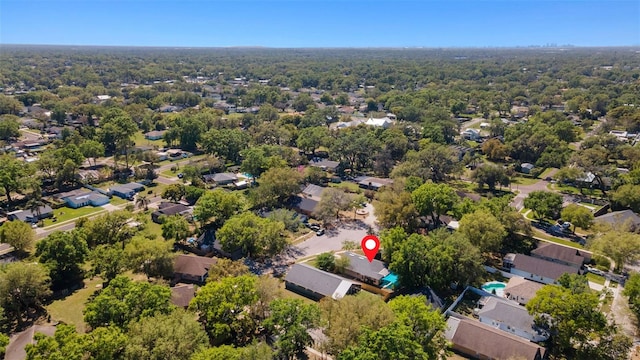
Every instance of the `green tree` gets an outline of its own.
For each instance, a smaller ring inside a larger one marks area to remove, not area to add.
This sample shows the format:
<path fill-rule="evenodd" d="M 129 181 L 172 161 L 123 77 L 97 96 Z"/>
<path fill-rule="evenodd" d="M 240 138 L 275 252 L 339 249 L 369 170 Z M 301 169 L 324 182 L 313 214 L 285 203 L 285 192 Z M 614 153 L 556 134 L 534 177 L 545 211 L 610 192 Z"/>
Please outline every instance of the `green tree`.
<path fill-rule="evenodd" d="M 596 342 L 615 334 L 615 327 L 609 325 L 605 315 L 598 310 L 599 303 L 598 294 L 582 286 L 569 288 L 558 285 L 546 285 L 535 294 L 537 295 L 526 304 L 527 309 L 535 318 L 536 324 L 548 329 L 551 335 L 550 340 L 552 353 L 562 354 L 568 357 L 573 357 L 586 352 L 591 352 L 592 342 Z M 567 283 L 574 283 L 568 279 Z"/>
<path fill-rule="evenodd" d="M 0 115 L 7 114 L 17 115 L 23 107 L 22 103 L 13 97 L 6 96 L 0 93 Z"/>
<path fill-rule="evenodd" d="M 524 200 L 524 206 L 527 208 L 532 210 L 537 219 L 541 220 L 545 218 L 554 218 L 561 214 L 563 199 L 561 195 L 552 192 L 544 191 L 531 191 Z"/>
<path fill-rule="evenodd" d="M 236 192 L 228 192 L 217 188 L 216 190 L 207 192 L 199 198 L 194 207 L 194 217 L 200 222 L 202 227 L 212 224 L 216 226 L 222 226 L 227 220 L 243 211 L 246 205 L 243 196 Z"/>
<path fill-rule="evenodd" d="M 419 288 L 428 284 L 429 276 L 428 277 L 429 265 L 427 258 L 428 254 L 427 242 L 427 238 L 418 234 L 411 234 L 408 238 L 401 243 L 399 245 L 393 253 L 389 269 L 398 275 L 401 283 L 405 286 L 412 288 Z"/>
<path fill-rule="evenodd" d="M 625 283 L 623 294 L 628 297 L 629 304 L 632 311 L 633 311 L 637 318 L 640 318 L 640 273 L 633 272 Z"/>
<path fill-rule="evenodd" d="M 100 122 L 101 128 L 100 136 L 106 149 L 114 153 L 114 166 L 115 164 L 115 158 L 120 154 L 124 154 L 125 158 L 126 168 L 129 169 L 129 150 L 132 144 L 131 138 L 138 129 L 136 124 L 131 118 L 129 114 L 118 108 L 110 108 Z"/>
<path fill-rule="evenodd" d="M 269 219 L 264 219 L 250 212 L 246 212 L 231 218 L 217 231 L 216 235 L 225 251 L 232 251 L 241 247 L 245 255 L 258 257 L 268 255 L 274 255 L 279 253 L 285 248 L 287 241 L 284 235 L 284 223 L 273 221 Z"/>
<path fill-rule="evenodd" d="M 335 268 L 335 261 L 336 263 L 335 255 L 331 252 L 320 253 L 316 258 L 316 265 L 322 270 L 332 272 Z"/>
<path fill-rule="evenodd" d="M 216 347 L 205 349 L 198 352 L 193 355 L 190 360 L 273 360 L 273 351 L 270 346 L 265 343 L 261 342 L 244 347 L 236 347 L 229 345 L 223 345 Z"/>
<path fill-rule="evenodd" d="M 406 231 L 401 227 L 397 226 L 392 228 L 383 230 L 380 235 L 381 249 L 382 259 L 388 263 L 392 261 L 393 254 L 406 239 L 407 239 L 408 235 Z"/>
<path fill-rule="evenodd" d="M 250 148 L 242 151 L 242 159 L 241 168 L 240 168 L 242 172 L 250 174 L 254 179 L 261 175 L 263 171 L 267 169 L 267 159 L 264 150 L 261 148 Z"/>
<path fill-rule="evenodd" d="M 122 359 L 124 354 L 125 347 L 128 341 L 127 335 L 119 327 L 100 327 L 83 336 L 85 341 L 86 341 L 85 350 L 89 355 L 91 359 L 100 360 Z"/>
<path fill-rule="evenodd" d="M 329 137 L 329 132 L 327 127 L 323 126 L 317 127 L 312 127 L 301 129 L 298 135 L 297 142 L 297 146 L 302 150 L 308 153 L 315 153 L 315 150 L 326 144 Z"/>
<path fill-rule="evenodd" d="M 204 149 L 207 153 L 219 156 L 233 163 L 239 163 L 241 159 L 239 154 L 242 152 L 248 147 L 249 142 L 249 138 L 246 132 L 240 129 L 211 129 L 203 134 L 202 137 L 201 142 Z"/>
<path fill-rule="evenodd" d="M 460 199 L 453 188 L 445 184 L 438 184 L 429 182 L 422 185 L 412 192 L 412 199 L 416 209 L 421 215 L 425 216 L 430 215 L 433 221 L 436 226 L 440 224 L 439 217 L 449 211 L 453 210 L 454 206 Z"/>
<path fill-rule="evenodd" d="M 237 277 L 227 277 L 215 282 L 209 282 L 199 290 L 189 308 L 195 310 L 209 335 L 213 344 L 221 344 L 231 340 L 237 345 L 245 344 L 251 341 L 256 326 L 249 308 L 258 301 L 258 294 L 256 288 L 256 278 L 250 274 Z"/>
<path fill-rule="evenodd" d="M 106 244 L 104 245 L 100 245 L 93 249 L 89 254 L 89 258 L 92 264 L 91 273 L 92 276 L 101 276 L 105 283 L 104 286 L 107 286 L 112 279 L 113 279 L 127 269 L 127 264 L 124 252 L 119 246 Z"/>
<path fill-rule="evenodd" d="M 172 242 L 168 241 L 155 240 L 151 240 L 141 237 L 134 237 L 130 243 L 125 248 L 124 254 L 127 261 L 128 267 L 133 271 L 139 273 L 144 273 L 148 279 L 151 277 L 157 277 L 170 278 L 173 273 L 173 262 L 174 254 L 172 251 Z"/>
<path fill-rule="evenodd" d="M 18 159 L 14 156 L 10 155 L 0 155 L 0 187 L 2 187 L 7 198 L 8 203 L 12 204 L 11 192 L 16 192 L 25 189 L 29 183 L 28 178 L 34 175 L 35 169 L 29 164 Z"/>
<path fill-rule="evenodd" d="M 443 239 L 428 238 L 428 250 L 426 256 L 429 270 L 428 275 L 428 283 L 430 287 L 443 291 L 450 288 L 452 285 L 463 286 L 470 284 L 476 284 L 485 272 L 483 265 L 483 259 L 480 250 L 467 239 L 463 236 L 459 234 L 452 234 Z"/>
<path fill-rule="evenodd" d="M 308 330 L 318 327 L 320 318 L 320 310 L 316 304 L 307 304 L 298 299 L 276 299 L 269 304 L 270 312 L 270 316 L 265 320 L 264 325 L 271 333 L 277 336 L 275 344 L 276 349 L 279 356 L 285 358 L 293 358 L 302 354 L 307 346 L 313 342 Z"/>
<path fill-rule="evenodd" d="M 390 228 L 398 226 L 410 232 L 417 228 L 417 219 L 419 215 L 412 200 L 411 193 L 404 191 L 404 186 L 399 181 L 395 181 L 391 187 L 385 187 L 377 192 L 374 204 L 374 210 L 378 221 L 383 228 Z"/>
<path fill-rule="evenodd" d="M 35 233 L 29 224 L 21 221 L 11 221 L 4 224 L 0 229 L 0 242 L 9 244 L 14 247 L 16 251 L 27 252 L 34 248 L 35 240 Z"/>
<path fill-rule="evenodd" d="M 0 140 L 7 141 L 13 138 L 17 138 L 21 135 L 19 130 L 20 126 L 15 116 L 8 115 L 0 116 Z"/>
<path fill-rule="evenodd" d="M 162 199 L 168 199 L 174 202 L 178 202 L 179 201 L 186 195 L 185 186 L 181 184 L 171 184 L 164 189 L 161 195 Z"/>
<path fill-rule="evenodd" d="M 497 165 L 484 164 L 476 168 L 472 174 L 472 178 L 477 184 L 480 189 L 486 184 L 491 191 L 495 191 L 496 185 L 509 186 L 510 180 L 504 167 Z"/>
<path fill-rule="evenodd" d="M 507 154 L 507 150 L 504 144 L 499 140 L 494 138 L 484 142 L 481 147 L 482 151 L 487 157 L 487 159 L 492 160 L 504 160 Z"/>
<path fill-rule="evenodd" d="M 244 275 L 248 275 L 250 272 L 248 266 L 241 260 L 235 260 L 235 261 L 225 258 L 218 258 L 216 263 L 211 266 L 208 273 L 207 282 L 218 281 L 224 278 L 229 277 L 236 277 Z"/>
<path fill-rule="evenodd" d="M 300 192 L 300 186 L 302 183 L 303 175 L 295 169 L 277 167 L 266 170 L 258 180 L 259 187 L 253 191 L 252 197 L 256 206 L 265 206 L 269 207 L 284 204 L 291 196 Z"/>
<path fill-rule="evenodd" d="M 428 354 L 424 352 L 420 343 L 416 340 L 412 329 L 405 325 L 399 322 L 395 322 L 390 325 L 383 327 L 376 331 L 365 329 L 363 333 L 359 338 L 357 346 L 353 346 L 340 353 L 338 360 L 371 360 L 375 359 L 384 360 L 424 360 L 431 359 Z"/>
<path fill-rule="evenodd" d="M 353 196 L 338 188 L 330 188 L 325 189 L 317 206 L 314 212 L 315 212 L 316 217 L 326 223 L 330 222 L 333 219 L 339 219 L 340 212 L 345 211 L 351 208 Z"/>
<path fill-rule="evenodd" d="M 592 251 L 600 252 L 614 260 L 616 269 L 621 271 L 626 263 L 636 260 L 640 258 L 640 235 L 622 230 L 611 230 L 599 235 L 593 239 L 589 246 Z"/>
<path fill-rule="evenodd" d="M 124 249 L 126 241 L 130 240 L 136 233 L 137 229 L 128 225 L 133 216 L 130 211 L 122 210 L 118 210 L 98 217 L 84 223 L 79 226 L 84 232 L 86 236 L 86 241 L 90 248 L 103 244 L 113 244 L 122 243 L 122 248 Z"/>
<path fill-rule="evenodd" d="M 32 263 L 14 262 L 0 268 L 0 307 L 4 308 L 8 320 L 11 322 L 17 321 L 20 326 L 23 322 L 23 318 L 30 311 L 34 310 L 38 311 L 42 310 L 44 300 L 50 295 L 49 285 L 50 280 L 47 269 L 41 264 Z"/>
<path fill-rule="evenodd" d="M 59 359 L 82 360 L 85 355 L 85 345 L 83 337 L 77 333 L 74 327 L 70 325 L 62 324 L 56 328 L 53 338 L 39 332 L 34 335 L 35 344 L 27 344 L 25 348 L 27 355 L 27 359 L 32 360 Z"/>
<path fill-rule="evenodd" d="M 390 301 L 389 305 L 396 316 L 396 321 L 401 323 L 409 328 L 413 330 L 413 338 L 422 345 L 422 349 L 427 355 L 429 359 L 446 359 L 445 351 L 448 343 L 444 337 L 444 332 L 447 326 L 443 315 L 437 310 L 432 308 L 427 305 L 427 299 L 423 296 L 411 297 L 413 296 L 399 296 Z"/>
<path fill-rule="evenodd" d="M 499 220 L 489 212 L 483 209 L 479 209 L 469 214 L 463 216 L 459 223 L 459 232 L 465 236 L 471 243 L 479 248 L 483 252 L 493 252 L 499 250 L 503 241 L 507 235 L 505 228 Z"/>
<path fill-rule="evenodd" d="M 93 160 L 94 166 L 96 166 L 96 162 L 97 158 L 104 156 L 105 152 L 105 148 L 103 144 L 97 141 L 93 140 L 86 140 L 80 144 L 80 150 L 83 156 L 87 158 L 92 158 Z"/>
<path fill-rule="evenodd" d="M 158 314 L 152 317 L 143 318 L 131 324 L 128 333 L 129 338 L 125 350 L 125 359 L 139 359 L 162 360 L 187 359 L 193 354 L 203 348 L 208 344 L 207 334 L 191 313 L 181 310 L 176 310 L 169 314 Z"/>
<path fill-rule="evenodd" d="M 180 215 L 176 214 L 176 215 L 165 217 L 163 222 L 161 226 L 162 230 L 162 235 L 167 241 L 172 239 L 177 242 L 186 239 L 191 233 L 188 221 L 184 217 Z"/>
<path fill-rule="evenodd" d="M 107 287 L 102 290 L 86 304 L 84 311 L 84 321 L 94 329 L 103 326 L 115 326 L 125 329 L 129 322 L 136 321 L 141 318 L 148 317 L 158 314 L 167 314 L 172 311 L 173 307 L 170 302 L 171 292 L 167 286 L 155 285 L 145 282 L 135 282 L 121 275 L 114 278 Z"/>
<path fill-rule="evenodd" d="M 70 232 L 64 232 L 56 231 L 43 240 L 37 243 L 36 254 L 40 260 L 49 270 L 53 289 L 61 289 L 69 285 L 75 284 L 79 282 L 83 279 L 84 272 L 81 267 L 85 260 L 88 254 L 88 247 L 83 232 L 78 230 L 74 230 Z"/>
<path fill-rule="evenodd" d="M 640 212 L 640 185 L 625 184 L 619 187 L 614 191 L 612 192 L 611 197 L 612 201 L 618 204 L 623 207 L 631 208 L 635 212 Z"/>
<path fill-rule="evenodd" d="M 322 311 L 322 319 L 324 324 L 323 331 L 328 338 L 327 348 L 331 354 L 339 354 L 348 347 L 356 345 L 359 337 L 365 329 L 377 330 L 392 323 L 395 317 L 390 307 L 379 297 L 373 297 L 363 293 L 353 296 L 347 296 L 337 301 L 332 300 L 324 300 L 319 303 Z"/>
<path fill-rule="evenodd" d="M 580 205 L 576 204 L 570 204 L 561 210 L 561 218 L 565 221 L 569 222 L 573 225 L 573 229 L 574 235 L 576 227 L 579 227 L 583 229 L 589 229 L 593 223 L 594 218 L 593 214 L 590 209 Z"/>

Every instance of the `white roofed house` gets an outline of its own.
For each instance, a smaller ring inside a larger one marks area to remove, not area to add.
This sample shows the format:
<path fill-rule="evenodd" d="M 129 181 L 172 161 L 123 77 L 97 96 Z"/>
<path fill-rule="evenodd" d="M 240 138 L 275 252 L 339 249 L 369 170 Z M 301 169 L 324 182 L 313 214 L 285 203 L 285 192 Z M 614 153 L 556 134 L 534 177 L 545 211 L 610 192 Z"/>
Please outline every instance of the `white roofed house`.
<path fill-rule="evenodd" d="M 392 121 L 389 117 L 378 118 L 374 118 L 370 117 L 365 123 L 367 125 L 376 127 L 380 127 L 386 129 L 390 127 L 393 123 L 393 119 Z"/>

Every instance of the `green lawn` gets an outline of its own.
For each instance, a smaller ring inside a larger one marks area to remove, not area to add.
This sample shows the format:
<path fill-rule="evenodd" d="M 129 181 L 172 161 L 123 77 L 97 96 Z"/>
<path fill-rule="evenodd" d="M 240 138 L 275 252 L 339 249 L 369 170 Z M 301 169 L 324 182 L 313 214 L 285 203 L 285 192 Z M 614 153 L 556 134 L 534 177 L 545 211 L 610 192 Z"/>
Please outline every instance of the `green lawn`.
<path fill-rule="evenodd" d="M 161 140 L 149 140 L 144 138 L 144 133 L 140 131 L 139 131 L 134 134 L 133 140 L 137 146 L 154 146 L 163 147 L 165 144 L 164 140 L 160 139 Z"/>
<path fill-rule="evenodd" d="M 513 184 L 524 185 L 532 185 L 540 181 L 539 179 L 535 178 L 531 178 L 519 176 L 515 177 L 511 180 L 512 185 Z"/>
<path fill-rule="evenodd" d="M 602 276 L 592 273 L 588 272 L 586 275 L 587 279 L 590 281 L 600 285 L 604 285 L 605 283 L 605 278 Z"/>
<path fill-rule="evenodd" d="M 110 200 L 110 204 L 116 206 L 124 204 L 131 202 L 129 201 L 116 196 L 113 196 Z"/>
<path fill-rule="evenodd" d="M 331 187 L 341 188 L 353 193 L 361 193 L 362 191 L 358 184 L 352 182 L 344 181 L 340 183 L 334 183 L 330 182 L 329 185 Z"/>
<path fill-rule="evenodd" d="M 552 242 L 570 247 L 578 249 L 583 249 L 584 247 L 578 243 L 572 242 L 572 241 L 559 238 L 549 235 L 545 233 L 534 228 L 534 236 Z"/>
<path fill-rule="evenodd" d="M 556 168 L 546 168 L 539 176 L 540 179 L 543 179 L 549 176 L 549 174 Z"/>
<path fill-rule="evenodd" d="M 83 310 L 87 301 L 92 294 L 99 289 L 95 286 L 102 283 L 102 279 L 95 277 L 94 279 L 85 279 L 85 287 L 62 299 L 54 301 L 46 307 L 48 312 L 51 316 L 52 321 L 60 321 L 69 324 L 75 325 L 78 332 L 83 333 L 86 331 L 86 325 L 83 319 Z"/>
<path fill-rule="evenodd" d="M 89 215 L 105 211 L 107 211 L 100 207 L 86 206 L 81 208 L 75 209 L 64 207 L 53 210 L 54 215 L 58 220 L 54 222 L 51 218 L 44 219 L 44 227 L 57 224 L 65 221 L 70 220 Z"/>
<path fill-rule="evenodd" d="M 164 239 L 162 235 L 162 226 L 152 221 L 150 216 L 148 213 L 146 216 L 147 222 L 145 232 L 152 234 L 157 235 L 157 239 L 161 240 Z"/>

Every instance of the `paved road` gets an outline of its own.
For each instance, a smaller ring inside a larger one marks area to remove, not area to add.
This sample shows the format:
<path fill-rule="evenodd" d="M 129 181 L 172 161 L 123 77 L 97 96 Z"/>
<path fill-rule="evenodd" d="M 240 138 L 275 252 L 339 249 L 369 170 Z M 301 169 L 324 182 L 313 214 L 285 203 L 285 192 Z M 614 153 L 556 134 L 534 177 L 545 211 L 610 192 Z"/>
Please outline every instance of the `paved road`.
<path fill-rule="evenodd" d="M 461 131 L 463 131 L 475 125 L 476 124 L 483 122 L 488 122 L 488 120 L 483 118 L 474 118 L 469 121 L 462 123 L 461 128 L 460 126 Z"/>
<path fill-rule="evenodd" d="M 27 355 L 25 349 L 25 345 L 32 343 L 33 337 L 36 332 L 42 333 L 49 336 L 53 336 L 55 331 L 55 326 L 45 325 L 33 325 L 27 329 L 11 336 L 9 345 L 6 347 L 5 360 L 21 360 L 25 359 Z"/>
<path fill-rule="evenodd" d="M 518 210 L 520 210 L 524 207 L 523 202 L 530 192 L 543 190 L 547 192 L 547 185 L 550 183 L 544 180 L 540 180 L 534 184 L 530 185 L 516 185 L 515 189 L 518 193 L 514 198 L 510 204 Z M 547 176 L 552 177 L 557 171 L 557 169 L 553 169 Z M 573 202 L 572 199 L 566 198 L 565 201 L 569 201 Z M 513 184 L 512 189 L 513 191 Z"/>

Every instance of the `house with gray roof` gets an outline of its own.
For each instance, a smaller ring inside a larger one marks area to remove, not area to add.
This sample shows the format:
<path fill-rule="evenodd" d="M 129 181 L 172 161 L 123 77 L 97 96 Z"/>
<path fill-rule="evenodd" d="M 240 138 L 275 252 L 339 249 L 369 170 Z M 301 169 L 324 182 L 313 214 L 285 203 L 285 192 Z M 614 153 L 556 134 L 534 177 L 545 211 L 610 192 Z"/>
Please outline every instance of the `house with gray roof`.
<path fill-rule="evenodd" d="M 302 191 L 302 195 L 306 196 L 305 197 L 314 199 L 319 200 L 326 189 L 326 187 L 324 187 L 312 184 L 308 184 Z"/>
<path fill-rule="evenodd" d="M 35 212 L 31 210 L 18 210 L 11 212 L 7 213 L 7 218 L 10 220 L 15 220 L 32 223 L 36 223 L 40 220 L 54 216 L 52 208 L 48 205 L 43 205 L 39 207 L 39 211 Z"/>
<path fill-rule="evenodd" d="M 522 305 L 524 305 L 536 295 L 537 291 L 541 289 L 544 285 L 544 284 L 532 281 L 519 276 L 515 276 L 510 278 L 504 290 L 504 294 L 507 299 L 515 301 Z"/>
<path fill-rule="evenodd" d="M 305 264 L 294 264 L 288 272 L 285 278 L 285 283 L 286 289 L 293 291 L 311 299 L 318 301 L 326 297 L 336 300 L 340 299 L 347 295 L 354 294 L 360 290 L 360 285 L 337 275 L 329 273 Z"/>
<path fill-rule="evenodd" d="M 595 222 L 605 223 L 611 225 L 612 227 L 629 226 L 633 232 L 640 229 L 640 216 L 639 216 L 631 210 L 624 210 L 622 211 L 617 211 L 609 213 L 599 216 L 595 218 Z"/>
<path fill-rule="evenodd" d="M 477 321 L 458 315 L 452 315 L 447 321 L 447 329 L 444 337 L 452 343 L 452 349 L 456 351 L 471 357 L 481 359 L 505 359 L 543 360 L 548 358 L 546 349 L 527 340 L 518 336 L 513 335 Z"/>
<path fill-rule="evenodd" d="M 535 325 L 533 316 L 529 314 L 526 308 L 516 303 L 501 299 L 495 296 L 484 296 L 478 302 L 479 309 L 474 310 L 474 314 L 478 316 L 480 322 L 534 342 L 540 342 L 548 339 L 549 334 Z"/>
<path fill-rule="evenodd" d="M 349 265 L 345 268 L 344 275 L 357 280 L 363 282 L 377 286 L 381 286 L 382 279 L 390 273 L 386 266 L 382 261 L 375 259 L 371 262 L 364 256 L 351 252 L 347 252 L 342 256 L 346 256 L 349 260 Z"/>
<path fill-rule="evenodd" d="M 381 178 L 365 176 L 361 176 L 363 177 L 358 177 L 353 180 L 358 183 L 359 187 L 366 189 L 373 190 L 378 190 L 383 186 L 392 184 L 394 180 L 387 178 Z"/>
<path fill-rule="evenodd" d="M 116 185 L 110 188 L 110 192 L 114 195 L 127 200 L 132 200 L 134 195 L 139 192 L 145 189 L 143 185 L 135 182 L 131 182 L 126 184 Z"/>
<path fill-rule="evenodd" d="M 321 159 L 317 158 L 310 161 L 309 165 L 315 167 L 317 167 L 323 170 L 331 172 L 335 172 L 338 167 L 339 167 L 340 163 L 336 161 L 326 160 L 328 159 Z"/>
<path fill-rule="evenodd" d="M 236 174 L 232 173 L 214 173 L 216 174 L 211 174 L 203 175 L 204 181 L 207 182 L 211 182 L 216 184 L 217 185 L 227 185 L 232 184 L 238 181 L 238 178 Z"/>
<path fill-rule="evenodd" d="M 561 245 L 547 242 L 540 242 L 537 248 L 531 251 L 531 256 L 553 262 L 578 268 L 580 268 L 591 261 L 592 254 L 590 252 Z"/>
<path fill-rule="evenodd" d="M 96 191 L 92 191 L 84 189 L 78 189 L 71 191 L 55 195 L 54 198 L 60 201 L 64 201 L 68 207 L 75 209 L 90 205 L 95 207 L 104 205 L 110 202 L 110 198 Z"/>
<path fill-rule="evenodd" d="M 580 269 L 574 267 L 552 262 L 538 258 L 521 254 L 517 254 L 509 253 L 503 259 L 503 267 L 507 269 L 513 274 L 535 281 L 546 284 L 555 284 L 559 277 L 566 273 L 573 274 L 580 274 Z"/>

